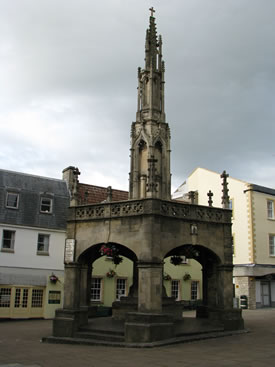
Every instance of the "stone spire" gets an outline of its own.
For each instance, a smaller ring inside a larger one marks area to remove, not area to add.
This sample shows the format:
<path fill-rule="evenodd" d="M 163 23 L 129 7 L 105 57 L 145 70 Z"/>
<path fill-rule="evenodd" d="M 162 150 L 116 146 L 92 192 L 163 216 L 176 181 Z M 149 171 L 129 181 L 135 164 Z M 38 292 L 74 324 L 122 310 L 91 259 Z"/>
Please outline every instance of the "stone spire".
<path fill-rule="evenodd" d="M 158 121 L 165 122 L 164 101 L 164 75 L 165 69 L 164 62 L 162 59 L 162 40 L 161 36 L 157 37 L 155 18 L 151 15 L 149 19 L 149 27 L 146 32 L 145 51 L 145 69 L 138 68 L 138 98 L 137 117 L 137 121 L 148 120 L 152 119 Z M 153 13 L 152 9 L 151 7 L 151 12 Z"/>
<path fill-rule="evenodd" d="M 170 130 L 165 118 L 164 101 L 164 74 L 165 70 L 162 58 L 162 40 L 161 36 L 157 36 L 156 24 L 153 14 L 155 11 L 151 7 L 151 15 L 149 18 L 149 27 L 146 32 L 145 45 L 145 64 L 144 69 L 138 67 L 138 86 L 137 105 L 136 122 L 132 122 L 131 137 L 131 162 L 129 196 L 130 199 L 137 199 L 151 197 L 165 199 L 171 199 L 170 150 Z"/>

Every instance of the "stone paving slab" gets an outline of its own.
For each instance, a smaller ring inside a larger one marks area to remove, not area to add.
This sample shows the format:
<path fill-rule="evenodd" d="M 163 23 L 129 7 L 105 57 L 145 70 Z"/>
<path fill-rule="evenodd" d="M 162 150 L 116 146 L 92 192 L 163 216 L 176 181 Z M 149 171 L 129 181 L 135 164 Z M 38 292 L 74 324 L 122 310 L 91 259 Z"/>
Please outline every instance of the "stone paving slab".
<path fill-rule="evenodd" d="M 113 348 L 114 347 L 96 346 L 47 344 L 39 342 L 43 336 L 51 336 L 52 321 L 46 320 L 9 321 L 4 322 L 0 321 L 0 367 L 79 367 L 189 367 L 267 367 L 274 365 L 275 355 L 275 309 L 264 309 L 260 310 L 244 310 L 243 314 L 246 328 L 250 329 L 249 333 L 222 338 L 203 340 L 190 343 L 172 345 L 147 349 Z"/>

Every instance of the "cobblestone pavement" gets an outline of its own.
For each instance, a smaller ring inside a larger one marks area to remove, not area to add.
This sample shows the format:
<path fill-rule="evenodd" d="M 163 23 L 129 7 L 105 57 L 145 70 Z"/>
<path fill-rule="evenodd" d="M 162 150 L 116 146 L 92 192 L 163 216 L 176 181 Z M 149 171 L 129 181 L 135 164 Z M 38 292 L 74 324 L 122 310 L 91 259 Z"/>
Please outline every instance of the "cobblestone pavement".
<path fill-rule="evenodd" d="M 70 367 L 74 366 L 79 367 L 165 367 L 177 366 L 186 367 L 229 367 L 233 366 L 244 367 L 256 367 L 273 366 L 275 362 L 275 309 L 266 309 L 262 310 L 243 310 L 246 328 L 250 329 L 249 333 L 222 338 L 206 340 L 184 344 L 172 345 L 159 348 L 146 349 L 115 348 L 99 346 L 64 345 L 40 343 L 41 337 L 50 335 L 52 322 L 48 320 L 0 321 L 0 367 Z"/>

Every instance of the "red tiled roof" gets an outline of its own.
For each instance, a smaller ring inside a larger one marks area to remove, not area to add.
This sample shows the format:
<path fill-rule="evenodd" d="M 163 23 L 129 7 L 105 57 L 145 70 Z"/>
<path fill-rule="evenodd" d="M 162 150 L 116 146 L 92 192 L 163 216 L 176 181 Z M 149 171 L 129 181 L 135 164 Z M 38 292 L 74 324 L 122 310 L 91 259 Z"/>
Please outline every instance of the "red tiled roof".
<path fill-rule="evenodd" d="M 78 186 L 78 191 L 80 202 L 80 204 L 91 204 L 100 203 L 107 199 L 108 194 L 107 192 L 107 188 L 98 186 L 79 183 Z M 128 200 L 128 193 L 129 192 L 120 190 L 112 189 L 112 201 L 119 201 Z"/>

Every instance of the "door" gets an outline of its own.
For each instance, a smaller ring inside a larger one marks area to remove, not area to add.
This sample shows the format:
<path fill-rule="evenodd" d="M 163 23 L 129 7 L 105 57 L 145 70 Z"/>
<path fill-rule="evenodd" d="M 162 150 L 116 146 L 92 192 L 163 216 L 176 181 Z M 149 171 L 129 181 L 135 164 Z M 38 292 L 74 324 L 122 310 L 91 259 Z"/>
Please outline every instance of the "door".
<path fill-rule="evenodd" d="M 270 282 L 269 282 L 265 281 L 267 282 L 261 282 L 261 291 L 262 303 L 262 307 L 269 307 L 271 306 L 270 295 Z"/>
<path fill-rule="evenodd" d="M 30 312 L 29 303 L 29 288 L 20 287 L 16 287 L 14 288 L 13 289 L 14 293 L 14 297 L 12 300 L 13 304 L 12 313 L 12 317 L 17 318 L 25 318 L 29 317 Z"/>

